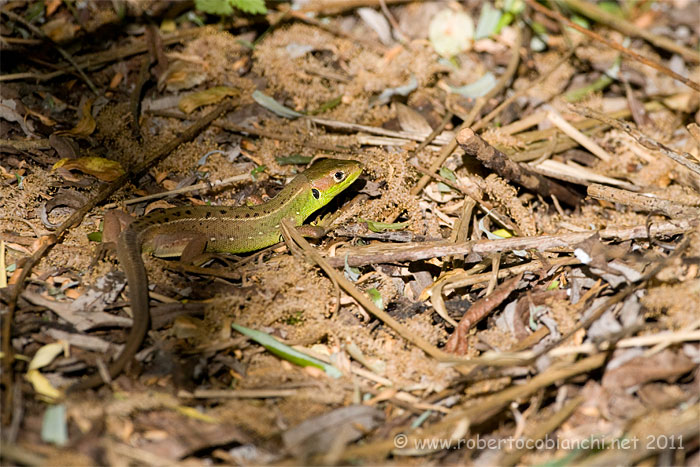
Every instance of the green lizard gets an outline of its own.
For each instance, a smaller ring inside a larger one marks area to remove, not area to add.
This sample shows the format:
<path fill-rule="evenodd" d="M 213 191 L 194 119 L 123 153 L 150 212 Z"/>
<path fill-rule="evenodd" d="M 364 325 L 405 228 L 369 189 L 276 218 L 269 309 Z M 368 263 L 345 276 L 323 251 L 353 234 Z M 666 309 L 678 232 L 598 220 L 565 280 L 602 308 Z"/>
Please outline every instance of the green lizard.
<path fill-rule="evenodd" d="M 117 242 L 117 257 L 125 272 L 130 289 L 130 299 L 133 316 L 133 324 L 122 352 L 108 368 L 109 376 L 114 379 L 133 357 L 141 345 L 150 326 L 147 277 L 141 253 L 148 252 L 160 257 L 178 257 L 195 242 L 209 252 L 243 253 L 254 251 L 275 244 L 281 240 L 280 221 L 287 218 L 299 227 L 305 219 L 332 200 L 337 195 L 353 183 L 361 173 L 362 167 L 358 161 L 326 159 L 318 162 L 292 180 L 275 198 L 261 205 L 236 207 L 213 206 L 179 207 L 151 213 L 133 222 L 121 233 Z M 74 384 L 69 390 L 92 388 L 104 383 L 100 374 L 96 373 Z M 319 234 L 312 226 L 305 226 L 307 235 Z"/>

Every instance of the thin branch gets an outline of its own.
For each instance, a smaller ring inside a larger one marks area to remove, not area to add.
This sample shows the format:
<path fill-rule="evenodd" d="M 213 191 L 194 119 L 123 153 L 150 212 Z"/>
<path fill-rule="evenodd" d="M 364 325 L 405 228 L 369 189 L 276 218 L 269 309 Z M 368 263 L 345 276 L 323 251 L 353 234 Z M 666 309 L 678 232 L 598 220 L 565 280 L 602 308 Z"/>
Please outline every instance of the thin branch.
<path fill-rule="evenodd" d="M 694 162 L 693 156 L 688 153 L 679 153 L 665 145 L 647 136 L 638 130 L 632 127 L 629 123 L 609 117 L 607 115 L 586 107 L 573 105 L 569 107 L 576 112 L 589 118 L 598 120 L 627 133 L 635 139 L 640 144 L 646 148 L 660 153 L 692 171 L 697 175 L 700 175 L 700 164 Z"/>
<path fill-rule="evenodd" d="M 570 21 L 560 14 L 549 9 L 539 4 L 534 0 L 524 0 L 530 7 L 554 19 L 565 22 L 568 26 L 595 40 L 605 44 L 614 49 L 619 51 L 627 56 L 659 71 L 681 82 L 687 86 L 700 92 L 700 84 L 680 75 L 661 64 L 647 58 L 625 47 L 618 43 L 605 38 L 577 24 Z"/>
<path fill-rule="evenodd" d="M 669 38 L 652 33 L 649 29 L 641 28 L 619 16 L 606 12 L 595 4 L 586 1 L 578 0 L 564 0 L 565 4 L 597 22 L 604 24 L 623 33 L 628 36 L 633 36 L 640 37 L 658 47 L 682 56 L 687 60 L 697 63 L 700 63 L 700 55 L 695 51 L 676 42 Z"/>
<path fill-rule="evenodd" d="M 4 8 L 0 13 L 4 14 L 9 18 L 21 24 L 37 36 L 45 40 L 50 42 L 63 57 L 67 61 L 72 65 L 84 81 L 95 95 L 99 95 L 99 91 L 82 69 L 82 67 L 77 64 L 70 54 L 43 32 L 20 16 Z"/>
<path fill-rule="evenodd" d="M 540 251 L 555 249 L 570 249 L 590 237 L 597 234 L 602 239 L 621 241 L 635 239 L 643 239 L 648 237 L 646 225 L 612 228 L 554 235 L 545 235 L 533 237 L 515 237 L 497 240 L 482 240 L 459 243 L 445 242 L 432 242 L 372 245 L 361 247 L 343 248 L 336 251 L 336 256 L 327 259 L 333 267 L 344 267 L 346 254 L 348 266 L 364 266 L 369 264 L 424 260 L 454 255 L 467 255 L 471 253 L 481 255 L 518 250 L 536 249 Z M 656 224 L 651 227 L 650 232 L 655 237 L 681 234 L 697 227 L 700 223 L 700 219 L 694 218 Z"/>

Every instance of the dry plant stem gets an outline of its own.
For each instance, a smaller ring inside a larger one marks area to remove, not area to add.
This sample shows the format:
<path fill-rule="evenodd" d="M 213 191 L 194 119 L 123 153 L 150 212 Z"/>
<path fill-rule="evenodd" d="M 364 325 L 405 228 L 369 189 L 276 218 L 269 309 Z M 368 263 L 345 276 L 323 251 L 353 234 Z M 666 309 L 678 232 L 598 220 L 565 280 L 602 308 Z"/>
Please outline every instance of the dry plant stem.
<path fill-rule="evenodd" d="M 614 49 L 644 64 L 681 82 L 687 86 L 700 92 L 700 84 L 693 81 L 674 72 L 668 68 L 654 61 L 640 55 L 614 41 L 609 40 L 597 34 L 570 21 L 560 14 L 549 9 L 537 3 L 536 0 L 524 0 L 530 7 L 552 18 L 565 23 L 566 25 L 595 40 L 605 44 Z"/>
<path fill-rule="evenodd" d="M 424 134 L 405 131 L 395 131 L 373 126 L 359 124 L 327 119 L 311 116 L 305 116 L 307 120 L 320 125 L 326 126 L 330 128 L 353 131 L 363 131 L 377 135 L 398 138 L 402 138 L 417 141 L 422 141 L 426 138 Z M 451 139 L 449 141 L 446 137 L 438 136 L 436 142 L 443 144 L 448 143 Z"/>
<path fill-rule="evenodd" d="M 295 228 L 292 224 L 283 219 L 282 224 L 284 236 L 293 241 L 287 244 L 297 244 L 302 250 L 305 256 L 322 268 L 331 279 L 335 279 L 341 288 L 354 298 L 364 309 L 379 319 L 405 339 L 418 347 L 430 356 L 439 361 L 463 364 L 480 364 L 498 366 L 508 366 L 516 364 L 524 364 L 525 360 L 520 357 L 513 359 L 509 353 L 492 354 L 476 358 L 461 358 L 453 356 L 433 346 L 427 341 L 421 337 L 413 334 L 404 326 L 387 313 L 377 308 L 371 300 L 340 273 L 334 270 L 327 260 L 317 250 L 313 248 Z"/>
<path fill-rule="evenodd" d="M 545 196 L 555 195 L 561 201 L 571 206 L 577 206 L 580 200 L 579 196 L 568 188 L 531 171 L 524 166 L 511 161 L 506 155 L 496 149 L 485 141 L 470 128 L 466 128 L 457 133 L 457 142 L 467 154 L 478 159 L 485 166 L 493 170 L 499 175 L 504 178 Z"/>
<path fill-rule="evenodd" d="M 500 268 L 501 255 L 502 254 L 498 253 L 491 256 L 491 277 L 488 283 L 487 288 L 485 292 L 485 298 L 490 298 L 497 284 L 498 272 Z"/>
<path fill-rule="evenodd" d="M 681 331 L 683 332 L 664 333 L 628 338 L 620 340 L 615 343 L 615 347 L 620 349 L 625 348 L 633 348 L 654 345 L 664 348 L 670 345 L 686 342 L 691 342 L 700 340 L 700 331 Z M 551 357 L 556 357 L 575 354 L 590 353 L 595 353 L 600 350 L 599 346 L 591 343 L 574 346 L 554 348 L 547 355 Z M 650 356 L 645 353 L 645 357 Z"/>
<path fill-rule="evenodd" d="M 580 322 L 557 342 L 555 342 L 541 349 L 536 355 L 538 357 L 550 351 L 569 339 L 580 329 L 587 329 L 607 310 L 612 306 L 624 300 L 630 295 L 643 286 L 651 279 L 652 279 L 673 259 L 680 256 L 690 243 L 689 237 L 687 235 L 682 243 L 667 257 L 659 262 L 636 283 L 629 284 L 617 293 L 598 306 L 593 312 L 589 314 L 588 318 Z"/>
<path fill-rule="evenodd" d="M 118 48 L 77 57 L 76 60 L 80 66 L 91 68 L 115 61 L 123 58 L 142 53 L 147 52 L 147 46 L 143 40 L 141 43 Z M 9 81 L 23 79 L 34 79 L 40 81 L 48 80 L 71 72 L 71 65 L 50 73 L 40 74 L 32 72 L 25 72 L 12 74 L 0 75 L 0 81 Z M 164 45 L 170 45 L 192 37 L 192 38 L 206 31 L 213 31 L 213 28 L 203 27 L 179 32 L 165 36 L 162 41 Z"/>
<path fill-rule="evenodd" d="M 419 145 L 415 150 L 411 151 L 411 155 L 415 155 L 419 153 L 424 149 L 445 129 L 446 125 L 450 122 L 454 115 L 452 111 L 447 111 L 447 112 L 440 123 Z"/>
<path fill-rule="evenodd" d="M 491 272 L 477 274 L 466 274 L 452 277 L 444 283 L 443 290 L 448 291 L 489 281 L 494 274 Z M 497 274 L 497 278 L 501 279 L 505 278 L 526 272 L 533 272 L 546 267 L 541 260 L 535 260 L 530 262 L 506 268 L 499 268 Z M 565 257 L 550 260 L 548 266 L 551 268 L 557 268 L 569 265 L 581 264 L 576 257 Z"/>
<path fill-rule="evenodd" d="M 337 146 L 327 145 L 311 141 L 303 141 L 304 137 L 297 135 L 283 134 L 276 132 L 256 129 L 243 126 L 230 122 L 224 121 L 219 122 L 214 122 L 213 125 L 232 132 L 283 141 L 287 141 L 303 145 L 307 147 L 324 151 L 353 154 L 357 152 L 351 149 Z M 168 118 L 174 118 L 182 120 L 186 120 L 190 117 L 179 112 L 163 110 L 147 110 L 146 113 L 157 116 Z"/>
<path fill-rule="evenodd" d="M 283 220 L 282 225 L 285 236 L 292 239 L 295 244 L 300 246 L 306 256 L 312 260 L 320 267 L 344 290 L 354 298 L 360 305 L 395 331 L 402 337 L 420 348 L 429 355 L 435 358 L 444 359 L 449 356 L 442 351 L 433 346 L 421 337 L 414 335 L 399 322 L 382 310 L 376 307 L 372 301 L 341 274 L 336 271 L 298 232 L 290 222 Z"/>
<path fill-rule="evenodd" d="M 197 389 L 191 393 L 181 389 L 178 393 L 178 398 L 189 399 L 193 398 L 198 399 L 216 399 L 220 398 L 225 399 L 255 399 L 276 398 L 296 396 L 299 392 L 299 389 L 251 389 L 233 390 L 227 389 L 221 390 Z"/>
<path fill-rule="evenodd" d="M 547 115 L 549 121 L 562 131 L 562 132 L 597 156 L 604 161 L 608 161 L 611 159 L 611 155 L 591 139 L 575 128 L 560 115 L 553 111 L 549 111 Z"/>
<path fill-rule="evenodd" d="M 516 72 L 520 58 L 519 51 L 522 44 L 522 28 L 518 27 L 516 41 L 512 49 L 512 53 L 506 70 L 492 89 L 484 96 L 478 99 L 469 114 L 467 118 L 457 129 L 457 133 L 462 129 L 470 127 L 486 103 L 493 97 L 502 91 L 510 81 Z M 441 149 L 439 156 L 429 168 L 430 172 L 435 173 L 451 155 L 458 146 L 455 138 Z M 413 188 L 410 193 L 415 196 L 421 192 L 430 181 L 430 177 L 425 174 Z"/>
<path fill-rule="evenodd" d="M 406 33 L 403 30 L 401 26 L 396 20 L 394 16 L 389 9 L 386 4 L 386 0 L 379 0 L 380 5 L 382 12 L 389 22 L 394 30 L 397 36 L 399 41 L 403 44 L 407 42 L 408 40 Z"/>
<path fill-rule="evenodd" d="M 650 357 L 658 353 L 669 346 L 673 344 L 674 338 L 680 334 L 686 335 L 690 334 L 697 329 L 700 325 L 700 319 L 699 319 L 687 326 L 685 326 L 679 331 L 681 332 L 673 333 L 671 335 L 659 333 L 651 337 L 665 337 L 661 341 L 657 343 L 653 348 L 649 349 L 644 353 L 644 357 Z M 650 336 L 642 336 L 641 339 L 645 338 Z M 698 337 L 700 341 L 700 334 Z"/>
<path fill-rule="evenodd" d="M 142 60 L 134 89 L 130 97 L 129 104 L 132 117 L 131 125 L 132 127 L 133 136 L 138 140 L 142 139 L 140 120 L 141 99 L 143 88 L 149 77 L 148 72 L 152 62 L 151 54 L 147 54 Z M 147 34 L 147 38 L 152 35 Z"/>
<path fill-rule="evenodd" d="M 430 302 L 433 308 L 437 314 L 441 317 L 451 326 L 456 329 L 459 325 L 459 323 L 450 317 L 445 305 L 442 295 L 443 289 L 448 282 L 440 281 L 431 288 L 432 293 L 430 298 Z"/>
<path fill-rule="evenodd" d="M 558 129 L 554 128 L 543 130 L 536 130 L 523 133 L 518 135 L 519 142 L 522 144 L 529 144 L 538 141 L 545 141 L 557 136 L 560 132 Z M 608 125 L 600 125 L 600 120 L 591 118 L 579 121 L 570 124 L 580 131 L 592 130 L 591 132 L 595 131 L 597 126 L 600 130 L 607 129 Z M 630 108 L 626 108 L 612 113 L 607 117 L 616 118 L 628 118 L 631 114 Z M 658 102 L 652 101 L 644 104 L 645 111 L 656 111 L 665 108 Z"/>
<path fill-rule="evenodd" d="M 520 232 L 519 228 L 507 220 L 505 217 L 498 213 L 490 202 L 483 200 L 483 195 L 479 188 L 466 187 L 456 182 L 447 179 L 429 170 L 417 165 L 412 165 L 415 169 L 429 177 L 441 182 L 458 191 L 468 199 L 478 204 L 480 208 L 497 222 L 510 230 L 519 234 Z"/>
<path fill-rule="evenodd" d="M 546 177 L 568 182 L 574 184 L 583 185 L 587 186 L 594 182 L 603 183 L 620 187 L 632 191 L 641 189 L 637 185 L 595 173 L 586 167 L 571 162 L 567 164 L 551 159 L 547 159 L 535 165 L 532 163 L 528 164 L 528 169 L 532 172 L 542 175 Z"/>
<path fill-rule="evenodd" d="M 680 154 L 661 143 L 645 135 L 638 130 L 632 127 L 629 123 L 609 117 L 604 114 L 589 108 L 581 106 L 570 106 L 570 108 L 576 112 L 589 118 L 598 120 L 627 133 L 635 139 L 639 144 L 648 149 L 659 152 L 670 159 L 694 172 L 696 175 L 700 175 L 700 164 L 696 163 L 691 155 L 687 153 Z"/>
<path fill-rule="evenodd" d="M 78 65 L 69 53 L 56 43 L 40 29 L 28 22 L 20 16 L 6 9 L 0 10 L 0 12 L 12 20 L 20 23 L 34 34 L 39 37 L 51 43 L 64 59 L 70 63 L 90 89 L 95 95 L 99 95 L 99 91 L 89 78 L 85 73 L 81 66 Z"/>
<path fill-rule="evenodd" d="M 369 230 L 366 223 L 356 223 L 344 225 L 334 229 L 334 234 L 337 236 L 358 238 L 402 243 L 413 242 L 437 241 L 441 239 L 437 237 L 430 237 L 413 233 L 408 231 L 396 231 L 374 232 Z"/>
<path fill-rule="evenodd" d="M 540 76 L 528 86 L 524 87 L 507 98 L 487 115 L 471 127 L 475 132 L 482 129 L 504 109 L 514 101 L 529 92 L 533 87 L 537 86 L 543 82 L 564 63 L 567 62 L 574 53 L 574 51 L 570 50 L 548 70 Z M 538 120 L 537 122 L 530 125 L 530 126 L 540 122 Z"/>
<path fill-rule="evenodd" d="M 515 100 L 528 92 L 531 87 L 527 87 L 516 92 L 507 98 L 502 102 L 486 116 L 470 127 L 475 131 L 482 129 L 504 109 Z M 545 73 L 532 83 L 532 87 L 538 85 L 548 78 L 557 68 L 568 60 L 574 52 L 570 51 Z M 439 158 L 430 168 L 433 173 L 437 171 L 451 154 L 457 146 L 453 146 L 449 151 L 447 147 L 443 147 Z M 419 193 L 427 184 L 429 180 L 424 175 L 414 189 L 410 192 L 415 195 Z M 473 122 L 475 117 L 471 115 L 477 111 L 473 110 L 469 115 L 468 119 L 464 121 L 457 131 L 470 126 L 469 122 Z M 480 100 L 474 108 L 479 110 L 486 102 Z M 528 124 L 525 128 L 539 122 L 536 122 Z M 450 144 L 456 144 L 453 140 Z"/>
<path fill-rule="evenodd" d="M 465 271 L 462 273 L 456 273 L 441 277 L 437 280 L 429 287 L 430 303 L 438 314 L 453 327 L 457 329 L 458 323 L 447 314 L 447 309 L 445 306 L 445 301 L 442 295 L 444 291 L 454 290 L 459 288 L 490 281 L 495 277 L 498 279 L 504 279 L 508 277 L 527 272 L 535 271 L 544 267 L 541 261 L 530 261 L 529 263 L 521 264 L 504 269 L 499 268 L 495 273 L 493 271 L 480 274 L 475 274 L 471 271 Z M 581 262 L 576 258 L 559 258 L 550 262 L 549 267 L 551 268 L 569 265 L 578 264 Z M 426 294 L 426 291 L 420 294 L 422 299 Z M 543 326 L 539 329 L 544 329 L 549 332 L 546 326 Z M 540 341 L 538 339 L 532 343 Z"/>
<path fill-rule="evenodd" d="M 251 179 L 250 174 L 241 174 L 224 179 L 211 182 L 203 182 L 193 185 L 177 189 L 171 190 L 131 199 L 118 203 L 110 203 L 103 206 L 103 209 L 113 209 L 119 206 L 124 205 L 124 206 L 166 197 L 200 190 L 218 188 L 229 184 L 246 181 Z"/>
<path fill-rule="evenodd" d="M 0 240 L 0 288 L 4 288 L 7 287 L 7 276 L 5 260 L 5 240 Z"/>
<path fill-rule="evenodd" d="M 441 148 L 438 158 L 431 165 L 429 169 L 431 173 L 437 172 L 445 161 L 447 160 L 457 147 L 456 140 L 453 138 L 452 140 Z M 469 126 L 475 119 L 487 101 L 483 98 L 479 98 L 464 122 L 458 127 L 458 131 Z M 411 190 L 410 194 L 414 196 L 418 195 L 427 185 L 431 178 L 429 175 L 423 175 L 417 184 Z"/>
<path fill-rule="evenodd" d="M 607 354 L 601 353 L 576 361 L 576 363 L 570 365 L 566 363 L 552 366 L 544 372 L 534 377 L 523 385 L 513 386 L 484 399 L 478 404 L 462 409 L 457 408 L 438 422 L 418 431 L 416 436 L 408 434 L 408 445 L 410 446 L 415 439 L 427 439 L 432 436 L 445 437 L 445 433 L 451 432 L 457 425 L 466 421 L 472 425 L 482 422 L 509 405 L 511 402 L 526 398 L 546 387 L 559 381 L 581 374 L 585 374 L 602 366 L 607 358 Z M 394 438 L 348 448 L 344 452 L 342 458 L 347 460 L 356 459 L 364 456 L 368 457 L 386 455 L 396 448 Z"/>
<path fill-rule="evenodd" d="M 468 241 L 469 237 L 469 226 L 470 226 L 473 214 L 473 210 L 477 203 L 472 199 L 468 198 L 464 200 L 464 205 L 450 236 L 450 241 L 457 243 Z M 460 255 L 450 258 L 453 265 L 456 263 L 463 263 L 464 257 Z"/>
<path fill-rule="evenodd" d="M 41 150 L 52 149 L 48 139 L 28 140 L 22 140 L 0 139 L 0 147 L 4 146 L 13 148 L 19 151 L 37 150 Z"/>
<path fill-rule="evenodd" d="M 700 215 L 700 206 L 692 206 L 681 204 L 676 200 L 662 199 L 637 193 L 597 184 L 591 184 L 587 190 L 588 194 L 591 198 L 603 200 L 628 206 L 637 211 L 655 212 L 659 211 L 668 217 L 675 218 L 682 216 L 696 216 Z"/>
<path fill-rule="evenodd" d="M 627 240 L 648 238 L 646 225 L 626 227 L 614 227 L 600 230 L 530 237 L 515 237 L 497 240 L 483 240 L 460 243 L 442 242 L 409 243 L 373 245 L 364 247 L 344 248 L 338 250 L 335 257 L 328 258 L 328 262 L 334 267 L 343 267 L 345 263 L 345 255 L 348 255 L 347 261 L 350 266 L 363 266 L 376 263 L 387 263 L 407 261 L 417 261 L 454 255 L 467 255 L 472 252 L 480 255 L 517 250 L 535 249 L 541 251 L 553 249 L 570 249 L 593 235 L 597 235 L 602 239 L 623 241 Z M 682 219 L 651 225 L 650 232 L 653 237 L 681 234 L 697 227 L 700 222 L 696 219 Z"/>
<path fill-rule="evenodd" d="M 10 45 L 14 44 L 29 45 L 40 45 L 43 41 L 36 39 L 30 39 L 10 37 L 0 37 L 0 47 L 3 43 Z"/>
<path fill-rule="evenodd" d="M 2 337 L 2 351 L 4 352 L 2 377 L 5 385 L 5 401 L 3 417 L 9 416 L 8 408 L 12 407 L 11 399 L 12 389 L 12 363 L 14 356 L 11 343 L 11 329 L 14 312 L 17 306 L 17 300 L 23 288 L 24 283 L 32 269 L 49 250 L 64 238 L 69 229 L 79 224 L 87 213 L 95 207 L 106 200 L 126 184 L 130 179 L 137 179 L 144 174 L 147 170 L 167 156 L 181 144 L 192 139 L 209 126 L 212 121 L 231 110 L 235 106 L 233 101 L 227 100 L 189 127 L 176 139 L 171 141 L 155 152 L 152 156 L 100 190 L 96 196 L 91 199 L 60 225 L 53 235 L 42 238 L 41 245 L 33 255 L 26 260 L 22 267 L 22 271 L 18 278 L 17 284 L 13 287 L 8 302 L 8 312 L 3 316 Z"/>
<path fill-rule="evenodd" d="M 593 20 L 606 25 L 621 32 L 626 35 L 636 37 L 640 37 L 658 47 L 682 56 L 687 60 L 696 63 L 700 63 L 700 54 L 696 51 L 677 43 L 666 37 L 654 34 L 647 29 L 638 27 L 619 16 L 607 12 L 601 9 L 595 4 L 580 0 L 563 0 L 566 5 Z"/>
<path fill-rule="evenodd" d="M 548 419 L 538 425 L 527 439 L 534 441 L 540 440 L 546 438 L 549 434 L 554 432 L 560 425 L 570 417 L 573 412 L 585 402 L 584 396 L 578 396 L 567 403 L 562 409 L 557 411 Z M 531 450 L 526 448 L 522 448 L 506 454 L 497 462 L 498 465 L 505 466 L 517 465 L 523 455 Z"/>
<path fill-rule="evenodd" d="M 501 127 L 499 132 L 504 135 L 510 135 L 519 133 L 530 127 L 537 125 L 544 120 L 547 116 L 547 111 L 540 111 L 532 114 L 522 119 L 509 124 L 505 126 Z"/>

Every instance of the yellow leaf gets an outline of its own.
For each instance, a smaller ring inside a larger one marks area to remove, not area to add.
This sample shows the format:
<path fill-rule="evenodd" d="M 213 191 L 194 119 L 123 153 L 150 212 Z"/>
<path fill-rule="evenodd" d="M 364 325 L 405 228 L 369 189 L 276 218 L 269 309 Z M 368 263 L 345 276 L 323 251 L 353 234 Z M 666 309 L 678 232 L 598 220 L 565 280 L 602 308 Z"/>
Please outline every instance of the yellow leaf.
<path fill-rule="evenodd" d="M 55 163 L 51 170 L 62 168 L 69 170 L 77 170 L 92 175 L 101 180 L 108 181 L 112 181 L 124 174 L 124 170 L 118 162 L 100 157 L 83 157 L 76 159 L 62 159 Z"/>
<path fill-rule="evenodd" d="M 91 106 L 94 99 L 87 99 L 81 108 L 81 116 L 80 120 L 76 126 L 69 130 L 56 132 L 55 134 L 60 135 L 65 134 L 82 137 L 87 137 L 96 129 L 96 123 L 91 114 Z"/>
<path fill-rule="evenodd" d="M 37 370 L 48 365 L 59 355 L 65 351 L 66 347 L 65 342 L 60 341 L 45 345 L 38 349 L 31 361 L 28 368 L 30 370 Z"/>
<path fill-rule="evenodd" d="M 37 394 L 52 399 L 59 399 L 63 397 L 63 392 L 53 386 L 46 377 L 37 370 L 29 370 L 25 375 L 25 379 L 32 384 Z"/>
<path fill-rule="evenodd" d="M 188 114 L 199 107 L 220 102 L 223 99 L 227 96 L 235 96 L 239 94 L 238 89 L 221 86 L 202 91 L 193 93 L 186 96 L 181 99 L 178 106 L 181 111 Z"/>
<path fill-rule="evenodd" d="M 508 238 L 512 237 L 512 235 L 508 230 L 504 229 L 499 229 L 491 233 L 502 238 Z"/>

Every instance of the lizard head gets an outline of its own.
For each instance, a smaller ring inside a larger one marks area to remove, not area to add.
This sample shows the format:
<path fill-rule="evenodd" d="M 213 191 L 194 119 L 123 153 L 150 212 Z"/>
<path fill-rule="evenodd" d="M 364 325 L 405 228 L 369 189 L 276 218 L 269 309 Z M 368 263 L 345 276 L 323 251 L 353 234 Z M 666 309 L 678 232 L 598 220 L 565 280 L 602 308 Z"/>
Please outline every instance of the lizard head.
<path fill-rule="evenodd" d="M 324 159 L 317 162 L 304 172 L 311 189 L 311 201 L 312 209 L 309 213 L 319 209 L 330 201 L 354 182 L 362 172 L 362 166 L 359 162 L 351 160 L 328 159 Z"/>

